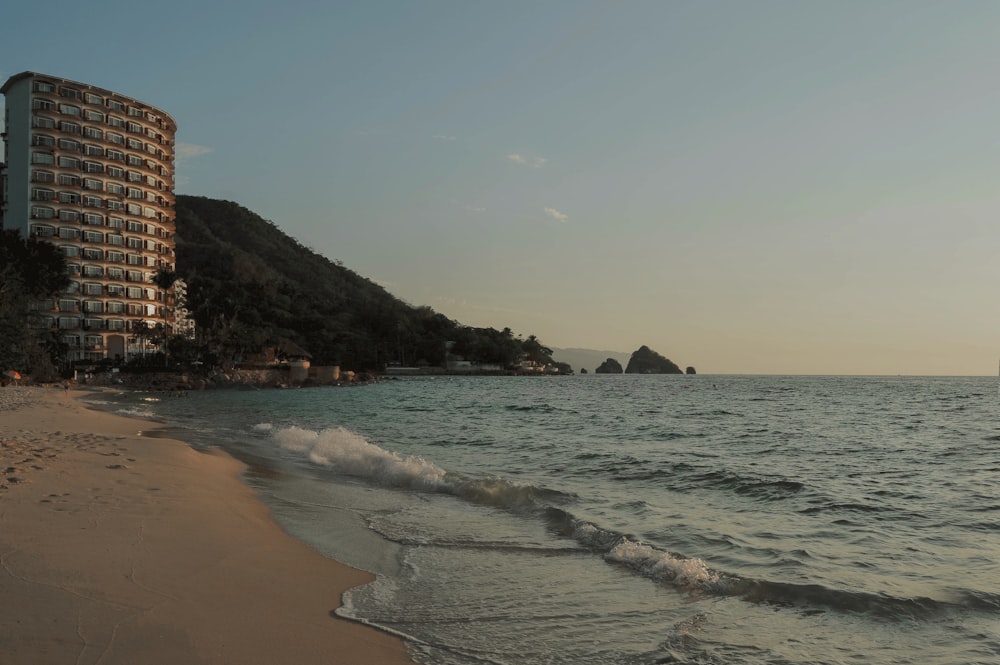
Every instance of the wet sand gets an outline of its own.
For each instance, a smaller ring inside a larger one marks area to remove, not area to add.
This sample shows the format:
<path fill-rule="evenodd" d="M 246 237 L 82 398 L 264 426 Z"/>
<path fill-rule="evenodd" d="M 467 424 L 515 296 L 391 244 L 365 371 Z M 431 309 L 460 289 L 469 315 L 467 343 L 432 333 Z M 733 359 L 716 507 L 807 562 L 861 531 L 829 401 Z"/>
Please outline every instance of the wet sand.
<path fill-rule="evenodd" d="M 0 655 L 4 665 L 131 663 L 175 665 L 182 663 L 410 665 L 403 643 L 390 635 L 332 616 L 345 589 L 370 581 L 370 575 L 325 558 L 283 532 L 239 476 L 244 466 L 224 453 L 200 453 L 181 442 L 141 434 L 150 423 L 86 409 L 73 393 L 59 388 L 0 387 Z"/>

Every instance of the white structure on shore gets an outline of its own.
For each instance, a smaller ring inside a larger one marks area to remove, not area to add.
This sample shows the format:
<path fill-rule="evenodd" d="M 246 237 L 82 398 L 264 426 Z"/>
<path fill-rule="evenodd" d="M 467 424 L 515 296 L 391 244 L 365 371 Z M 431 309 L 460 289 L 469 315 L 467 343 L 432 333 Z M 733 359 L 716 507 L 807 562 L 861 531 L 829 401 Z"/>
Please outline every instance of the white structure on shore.
<path fill-rule="evenodd" d="M 26 71 L 9 78 L 0 89 L 6 100 L 3 137 L 5 161 L 0 167 L 0 227 L 20 230 L 23 237 L 32 236 L 50 241 L 63 251 L 70 269 L 71 287 L 56 300 L 44 304 L 52 328 L 59 330 L 70 349 L 69 360 L 123 359 L 143 351 L 149 338 L 137 334 L 159 323 L 171 327 L 169 294 L 151 281 L 159 270 L 175 270 L 174 159 L 175 121 L 165 112 L 137 100 L 87 84 Z"/>

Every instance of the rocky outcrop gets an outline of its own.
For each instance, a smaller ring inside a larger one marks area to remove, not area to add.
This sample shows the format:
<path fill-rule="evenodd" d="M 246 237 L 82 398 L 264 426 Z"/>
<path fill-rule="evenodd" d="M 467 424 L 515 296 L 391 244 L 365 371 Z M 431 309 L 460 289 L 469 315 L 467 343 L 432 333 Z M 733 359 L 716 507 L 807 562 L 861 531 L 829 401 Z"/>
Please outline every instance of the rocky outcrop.
<path fill-rule="evenodd" d="M 625 370 L 625 374 L 684 374 L 678 365 L 677 365 L 644 345 L 637 350 L 632 355 Z"/>
<path fill-rule="evenodd" d="M 684 372 L 688 375 L 695 375 L 696 371 L 695 367 L 691 366 L 688 366 Z"/>
<path fill-rule="evenodd" d="M 612 358 L 607 358 L 599 367 L 595 369 L 595 374 L 621 374 L 623 371 L 622 365 L 616 360 Z"/>

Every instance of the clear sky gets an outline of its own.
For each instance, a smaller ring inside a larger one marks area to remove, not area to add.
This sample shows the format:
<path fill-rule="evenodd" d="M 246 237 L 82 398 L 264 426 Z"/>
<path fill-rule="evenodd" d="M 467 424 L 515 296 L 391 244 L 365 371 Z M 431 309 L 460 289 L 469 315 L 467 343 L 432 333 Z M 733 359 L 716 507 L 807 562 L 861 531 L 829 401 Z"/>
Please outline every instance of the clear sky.
<path fill-rule="evenodd" d="M 631 352 L 643 344 L 702 373 L 906 374 L 995 374 L 1000 350 L 1000 2 L 903 0 L 609 1 L 415 0 L 404 2 L 122 0 L 11 2 L 0 15 L 0 81 L 25 69 L 82 81 L 140 99 L 170 113 L 178 123 L 178 192 L 234 200 L 273 222 L 300 241 L 378 283 L 413 305 L 427 305 L 464 324 L 533 333 L 548 345 Z"/>

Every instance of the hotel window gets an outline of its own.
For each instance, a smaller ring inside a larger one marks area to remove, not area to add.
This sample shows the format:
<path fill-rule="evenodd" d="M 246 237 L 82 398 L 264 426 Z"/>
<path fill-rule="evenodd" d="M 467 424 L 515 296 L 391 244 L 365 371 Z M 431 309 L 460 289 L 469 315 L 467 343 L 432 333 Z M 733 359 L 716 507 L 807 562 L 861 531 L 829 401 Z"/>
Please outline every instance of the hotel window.
<path fill-rule="evenodd" d="M 55 232 L 53 227 L 45 225 L 32 225 L 32 235 L 36 237 L 52 237 Z"/>
<path fill-rule="evenodd" d="M 109 296 L 116 297 L 120 296 L 124 294 L 124 287 L 116 284 L 111 284 L 106 287 L 106 290 Z M 118 302 L 109 302 L 107 306 L 109 313 L 118 313 L 124 311 L 124 303 Z"/>
<path fill-rule="evenodd" d="M 61 221 L 70 222 L 75 222 L 79 220 L 79 212 L 72 210 L 66 210 L 64 209 L 59 211 L 58 217 Z"/>
<path fill-rule="evenodd" d="M 124 320 L 120 319 L 110 319 L 106 322 L 108 330 L 119 331 L 123 330 L 125 326 Z"/>
<path fill-rule="evenodd" d="M 104 226 L 104 219 L 103 215 L 91 213 L 85 213 L 83 216 L 83 220 L 85 224 L 89 225 L 98 226 Z"/>
<path fill-rule="evenodd" d="M 140 233 L 143 231 L 143 227 L 142 223 L 135 221 L 127 221 L 127 231 L 132 232 Z M 135 238 L 136 242 L 141 242 L 141 240 Z"/>
<path fill-rule="evenodd" d="M 59 92 L 60 96 L 76 99 L 80 99 L 81 95 L 80 91 L 70 88 L 64 87 L 60 87 Z"/>
<path fill-rule="evenodd" d="M 157 251 L 157 244 L 155 240 L 144 240 L 144 249 L 148 251 Z"/>
<path fill-rule="evenodd" d="M 143 167 L 147 164 L 144 159 L 135 155 L 129 154 L 127 160 L 127 164 L 131 166 Z"/>
<path fill-rule="evenodd" d="M 126 194 L 128 198 L 143 198 L 142 192 L 139 188 L 129 187 L 126 190 Z"/>
<path fill-rule="evenodd" d="M 88 207 L 103 207 L 103 200 L 102 198 L 88 195 L 84 197 L 84 205 Z"/>
<path fill-rule="evenodd" d="M 59 192 L 59 200 L 61 203 L 74 204 L 80 204 L 80 195 L 70 192 Z M 59 184 L 64 184 L 61 180 Z"/>
<path fill-rule="evenodd" d="M 103 113 L 88 109 L 84 111 L 84 118 L 90 121 L 101 122 L 103 123 L 105 119 L 105 115 Z"/>
<path fill-rule="evenodd" d="M 32 137 L 32 146 L 42 146 L 53 147 L 56 145 L 56 141 L 54 137 L 40 134 L 37 134 Z"/>
<path fill-rule="evenodd" d="M 76 123 L 64 121 L 60 121 L 59 126 L 61 131 L 66 133 L 81 134 L 81 126 Z"/>
<path fill-rule="evenodd" d="M 81 163 L 79 159 L 73 157 L 69 157 L 61 156 L 58 161 L 58 166 L 65 168 L 70 168 L 79 169 Z"/>
<path fill-rule="evenodd" d="M 84 127 L 83 132 L 84 136 L 88 138 L 94 139 L 103 140 L 104 136 L 104 131 L 93 127 Z"/>
<path fill-rule="evenodd" d="M 73 280 L 71 280 L 69 285 L 66 290 L 67 293 L 75 293 L 79 292 L 80 288 L 80 282 Z"/>
<path fill-rule="evenodd" d="M 32 124 L 34 128 L 55 129 L 55 122 L 53 119 L 44 117 L 35 117 Z"/>
<path fill-rule="evenodd" d="M 112 279 L 124 279 L 124 273 L 123 269 L 116 267 L 108 267 L 108 277 Z M 119 285 L 112 285 L 108 287 L 108 292 L 114 295 L 114 289 L 118 289 L 119 291 L 123 288 Z"/>
<path fill-rule="evenodd" d="M 66 104 L 59 104 L 59 113 L 66 115 L 77 116 L 77 117 L 81 115 L 81 109 L 77 106 Z"/>
<path fill-rule="evenodd" d="M 108 198 L 106 202 L 107 209 L 114 211 L 120 211 L 123 209 L 123 205 L 120 201 L 113 199 Z"/>
<path fill-rule="evenodd" d="M 84 170 L 91 173 L 100 173 L 104 172 L 104 165 L 98 162 L 90 161 L 83 162 Z"/>
<path fill-rule="evenodd" d="M 79 325 L 79 319 L 72 317 L 58 317 L 58 327 L 61 329 L 76 329 Z"/>
<path fill-rule="evenodd" d="M 69 228 L 63 227 L 58 230 L 58 234 L 59 238 L 64 239 L 71 239 L 75 240 L 80 238 L 80 233 L 79 229 L 73 228 Z"/>
<path fill-rule="evenodd" d="M 63 245 L 59 247 L 65 257 L 74 257 L 80 255 L 80 249 L 78 246 L 70 245 Z"/>
<path fill-rule="evenodd" d="M 136 171 L 131 171 L 131 170 L 126 173 L 128 182 L 142 182 L 142 174 Z"/>
<path fill-rule="evenodd" d="M 126 142 L 128 149 L 139 150 L 143 149 L 143 144 L 140 140 L 129 137 Z"/>
<path fill-rule="evenodd" d="M 61 149 L 75 152 L 79 152 L 81 147 L 81 143 L 77 140 L 71 139 L 59 138 L 58 145 Z"/>
<path fill-rule="evenodd" d="M 109 217 L 108 222 L 108 227 L 114 229 L 121 229 L 123 226 L 123 219 L 116 217 Z"/>
<path fill-rule="evenodd" d="M 90 260 L 102 260 L 104 255 L 103 250 L 95 248 L 83 248 L 83 258 Z"/>
<path fill-rule="evenodd" d="M 84 339 L 85 347 L 89 349 L 92 348 L 98 348 L 102 346 L 103 340 L 100 336 L 92 335 L 87 335 Z M 102 321 L 96 319 L 85 319 L 85 328 L 94 329 L 103 329 Z"/>
<path fill-rule="evenodd" d="M 101 243 L 104 239 L 104 234 L 100 232 L 88 230 L 84 232 L 84 240 L 87 242 Z"/>
<path fill-rule="evenodd" d="M 33 91 L 37 92 L 50 93 L 55 91 L 55 86 L 51 83 L 46 81 L 36 80 L 33 83 Z"/>
<path fill-rule="evenodd" d="M 140 108 L 134 107 L 129 107 L 127 112 L 129 116 L 134 117 L 144 117 L 144 113 Z"/>
<path fill-rule="evenodd" d="M 42 98 L 37 98 L 32 101 L 32 108 L 35 110 L 51 111 L 55 110 L 56 106 L 54 102 L 50 100 Z"/>
<path fill-rule="evenodd" d="M 54 155 L 50 153 L 38 152 L 32 152 L 32 163 L 37 164 L 50 164 L 50 165 L 55 163 L 55 159 Z"/>
<path fill-rule="evenodd" d="M 124 119 L 113 115 L 108 115 L 107 120 L 108 125 L 115 127 L 124 127 L 125 123 Z"/>
<path fill-rule="evenodd" d="M 139 238 L 129 237 L 127 240 L 127 246 L 131 249 L 141 249 L 143 241 Z M 131 232 L 132 221 L 129 224 L 129 229 Z"/>
<path fill-rule="evenodd" d="M 154 203 L 161 202 L 162 204 L 162 199 L 152 192 L 147 192 L 145 197 L 148 202 Z"/>
<path fill-rule="evenodd" d="M 124 236 L 117 234 L 108 234 L 106 241 L 109 245 L 120 246 L 124 246 Z M 120 252 L 108 252 L 108 261 L 117 262 L 124 260 L 124 255 Z"/>
<path fill-rule="evenodd" d="M 103 313 L 104 309 L 103 303 L 100 301 L 92 300 L 84 301 L 83 306 L 84 312 L 91 313 Z"/>
<path fill-rule="evenodd" d="M 53 201 L 55 198 L 55 191 L 48 189 L 34 188 L 32 191 L 32 200 L 37 201 Z"/>
<path fill-rule="evenodd" d="M 85 318 L 83 321 L 83 329 L 88 330 L 98 330 L 103 329 L 103 322 L 101 319 L 91 318 Z M 98 336 L 87 336 L 87 342 L 89 346 L 99 346 L 101 342 L 101 338 Z"/>
<path fill-rule="evenodd" d="M 107 172 L 109 176 L 118 178 L 122 178 L 125 176 L 125 172 L 122 168 L 115 166 L 108 166 Z"/>
<path fill-rule="evenodd" d="M 58 177 L 58 182 L 60 185 L 78 187 L 80 186 L 81 182 L 80 178 L 77 176 L 69 174 L 61 173 Z"/>
<path fill-rule="evenodd" d="M 67 263 L 67 270 L 68 274 L 76 276 L 80 275 L 81 271 L 81 265 L 74 263 Z"/>
<path fill-rule="evenodd" d="M 126 123 L 126 131 L 133 133 L 142 133 L 142 127 L 137 123 L 130 121 Z"/>
<path fill-rule="evenodd" d="M 103 105 L 104 101 L 102 97 L 89 92 L 85 94 L 85 101 L 90 104 Z"/>
<path fill-rule="evenodd" d="M 127 214 L 129 214 L 138 216 L 141 215 L 141 206 L 135 204 L 129 203 L 125 205 Z"/>
<path fill-rule="evenodd" d="M 121 112 L 125 111 L 125 105 L 117 100 L 109 99 L 107 101 L 107 105 L 110 109 Z"/>
<path fill-rule="evenodd" d="M 125 154 L 119 150 L 109 148 L 107 151 L 107 157 L 109 160 L 122 161 L 125 159 Z"/>
<path fill-rule="evenodd" d="M 159 149 L 152 144 L 146 144 L 145 148 L 147 153 L 156 156 L 159 154 Z"/>
<path fill-rule="evenodd" d="M 79 311 L 79 302 L 74 299 L 60 299 L 58 305 L 59 311 L 64 312 L 74 312 Z"/>
<path fill-rule="evenodd" d="M 141 299 L 143 294 L 142 288 L 136 287 L 129 287 L 126 289 L 127 297 L 131 299 Z"/>
<path fill-rule="evenodd" d="M 128 254 L 127 257 L 127 264 L 134 266 L 139 266 L 143 265 L 142 255 Z"/>
<path fill-rule="evenodd" d="M 102 156 L 106 153 L 102 146 L 92 144 L 88 144 L 84 146 L 84 154 L 91 156 Z"/>
<path fill-rule="evenodd" d="M 107 132 L 107 141 L 114 144 L 121 145 L 124 143 L 124 138 L 122 135 L 110 132 Z"/>
<path fill-rule="evenodd" d="M 38 170 L 32 171 L 32 181 L 39 183 L 51 183 L 55 181 L 55 177 L 54 173 L 46 171 Z"/>
<path fill-rule="evenodd" d="M 85 189 L 93 191 L 103 191 L 103 182 L 100 180 L 91 178 L 87 178 L 83 180 L 83 185 Z"/>
<path fill-rule="evenodd" d="M 104 275 L 104 269 L 100 266 L 85 265 L 83 268 L 83 275 L 89 277 L 100 277 Z"/>
<path fill-rule="evenodd" d="M 119 194 L 119 195 L 124 193 L 124 188 L 121 184 L 117 183 L 109 182 L 107 185 L 107 193 Z M 109 168 L 109 175 L 110 173 L 110 166 Z"/>
<path fill-rule="evenodd" d="M 141 304 L 126 303 L 126 308 L 127 314 L 132 315 L 140 315 L 144 314 L 144 310 Z"/>

